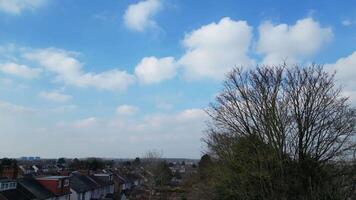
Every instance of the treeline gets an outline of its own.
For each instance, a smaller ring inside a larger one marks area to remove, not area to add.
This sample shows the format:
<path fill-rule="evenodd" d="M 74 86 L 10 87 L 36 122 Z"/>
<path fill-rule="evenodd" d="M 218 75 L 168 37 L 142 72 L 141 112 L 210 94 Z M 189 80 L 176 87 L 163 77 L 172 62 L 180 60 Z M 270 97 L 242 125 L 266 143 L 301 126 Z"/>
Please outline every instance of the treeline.
<path fill-rule="evenodd" d="M 17 160 L 15 159 L 6 158 L 2 158 L 1 160 L 0 158 L 0 172 L 2 172 L 2 170 L 6 167 L 10 167 L 17 168 Z"/>
<path fill-rule="evenodd" d="M 74 170 L 82 170 L 80 169 L 87 170 L 92 170 L 94 171 L 107 168 L 111 168 L 114 164 L 114 161 L 112 160 L 106 160 L 98 158 L 94 158 L 80 159 L 74 158 L 73 160 L 67 161 L 63 158 L 59 158 L 57 162 L 57 163 L 62 165 L 67 164 L 69 169 Z"/>

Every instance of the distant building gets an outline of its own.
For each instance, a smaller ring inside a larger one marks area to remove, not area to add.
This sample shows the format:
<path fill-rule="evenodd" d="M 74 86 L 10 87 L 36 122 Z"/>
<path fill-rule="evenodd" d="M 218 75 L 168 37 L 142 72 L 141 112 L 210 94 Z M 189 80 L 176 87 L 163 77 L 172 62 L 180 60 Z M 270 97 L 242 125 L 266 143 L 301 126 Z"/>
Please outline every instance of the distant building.
<path fill-rule="evenodd" d="M 31 161 L 41 160 L 41 158 L 37 156 L 30 156 L 28 157 L 21 157 L 20 160 Z"/>

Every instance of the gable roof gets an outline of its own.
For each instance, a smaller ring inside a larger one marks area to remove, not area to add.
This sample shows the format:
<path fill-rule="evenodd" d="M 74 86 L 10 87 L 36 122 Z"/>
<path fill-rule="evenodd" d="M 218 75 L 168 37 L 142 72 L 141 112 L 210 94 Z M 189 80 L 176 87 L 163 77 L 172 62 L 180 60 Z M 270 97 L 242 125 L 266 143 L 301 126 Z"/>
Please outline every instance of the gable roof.
<path fill-rule="evenodd" d="M 70 187 L 75 191 L 79 193 L 80 193 L 96 189 L 97 188 L 99 188 L 99 185 L 93 180 L 87 176 L 86 175 L 76 174 L 75 174 L 70 177 Z"/>
<path fill-rule="evenodd" d="M 24 193 L 27 194 L 29 193 L 33 195 L 38 199 L 46 199 L 51 197 L 55 197 L 55 195 L 53 193 L 43 186 L 33 178 L 27 177 L 26 178 L 20 179 L 18 181 L 18 185 L 20 185 L 19 190 Z"/>
<path fill-rule="evenodd" d="M 91 175 L 90 178 L 92 179 L 102 187 L 107 186 L 113 184 L 113 180 L 112 182 L 109 178 L 109 176 L 92 175 Z"/>

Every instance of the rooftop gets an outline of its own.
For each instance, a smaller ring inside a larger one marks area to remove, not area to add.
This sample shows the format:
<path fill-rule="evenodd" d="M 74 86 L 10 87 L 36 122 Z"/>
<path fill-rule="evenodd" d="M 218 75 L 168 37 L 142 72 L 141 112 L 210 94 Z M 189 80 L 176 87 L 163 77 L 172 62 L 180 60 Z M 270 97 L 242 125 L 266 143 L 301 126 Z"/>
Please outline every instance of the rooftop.
<path fill-rule="evenodd" d="M 69 176 L 47 176 L 43 177 L 35 178 L 38 180 L 55 180 L 69 178 Z"/>

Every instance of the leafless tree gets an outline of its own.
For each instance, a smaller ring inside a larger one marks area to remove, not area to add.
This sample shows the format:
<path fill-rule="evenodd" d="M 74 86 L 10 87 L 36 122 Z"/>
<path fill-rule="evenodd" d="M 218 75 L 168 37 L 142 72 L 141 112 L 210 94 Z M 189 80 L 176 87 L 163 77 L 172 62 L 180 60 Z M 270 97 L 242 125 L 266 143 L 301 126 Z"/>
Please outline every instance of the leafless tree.
<path fill-rule="evenodd" d="M 156 184 L 155 181 L 156 177 L 159 176 L 159 170 L 158 172 L 159 165 L 161 161 L 163 153 L 161 151 L 155 150 L 150 150 L 146 152 L 142 160 L 143 160 L 144 167 L 146 171 L 147 175 L 147 183 L 146 183 L 150 191 L 150 194 L 149 199 L 151 199 L 153 194 L 154 194 Z"/>
<path fill-rule="evenodd" d="M 248 137 L 256 139 L 271 147 L 279 166 L 275 168 L 281 175 L 286 173 L 286 161 L 292 161 L 301 166 L 300 170 L 306 170 L 315 165 L 314 169 L 344 160 L 351 160 L 356 147 L 355 132 L 356 116 L 355 109 L 350 106 L 348 98 L 341 95 L 342 90 L 335 85 L 334 74 L 330 74 L 324 71 L 322 66 L 316 65 L 305 67 L 294 66 L 290 67 L 285 65 L 271 67 L 265 66 L 247 71 L 237 68 L 230 73 L 224 83 L 224 88 L 207 111 L 212 120 L 209 126 L 208 135 L 205 139 L 211 154 L 216 157 L 230 160 L 235 158 L 233 147 L 241 137 Z M 255 141 L 251 141 L 251 145 L 256 145 Z M 313 189 L 309 183 L 308 190 Z M 256 147 L 256 151 L 262 150 Z M 306 182 L 311 181 L 307 178 Z"/>

